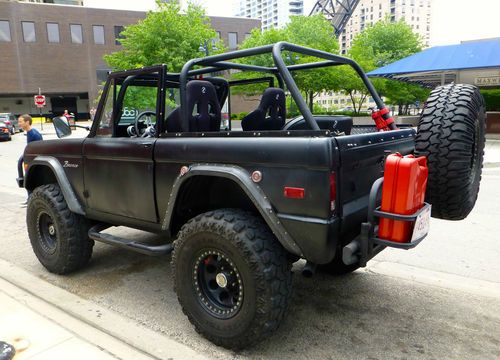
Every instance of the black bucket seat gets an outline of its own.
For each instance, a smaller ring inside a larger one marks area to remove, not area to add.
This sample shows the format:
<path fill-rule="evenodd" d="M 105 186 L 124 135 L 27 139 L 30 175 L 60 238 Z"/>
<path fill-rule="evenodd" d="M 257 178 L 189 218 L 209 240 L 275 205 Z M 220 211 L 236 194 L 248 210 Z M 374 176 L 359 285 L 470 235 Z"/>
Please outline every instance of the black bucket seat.
<path fill-rule="evenodd" d="M 211 82 L 202 80 L 193 80 L 187 83 L 187 106 L 189 115 L 188 118 L 188 132 L 198 132 L 219 131 L 221 122 L 221 108 L 218 99 L 216 90 L 214 86 Z M 176 108 L 167 118 L 167 132 L 182 132 L 180 108 Z"/>
<path fill-rule="evenodd" d="M 251 112 L 242 119 L 241 126 L 244 131 L 250 131 L 279 130 L 284 126 L 286 118 L 286 109 L 285 94 L 283 90 L 279 88 L 269 88 L 264 91 L 259 105 L 257 109 Z"/>

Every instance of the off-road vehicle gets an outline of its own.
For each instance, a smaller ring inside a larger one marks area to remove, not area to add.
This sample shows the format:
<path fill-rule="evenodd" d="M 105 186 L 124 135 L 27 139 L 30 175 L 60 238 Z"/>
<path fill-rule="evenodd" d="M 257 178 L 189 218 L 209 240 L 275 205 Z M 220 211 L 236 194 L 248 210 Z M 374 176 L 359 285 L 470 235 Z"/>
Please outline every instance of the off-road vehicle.
<path fill-rule="evenodd" d="M 91 258 L 94 240 L 152 255 L 172 255 L 175 290 L 183 310 L 198 331 L 217 345 L 238 349 L 260 341 L 276 329 L 285 316 L 292 292 L 292 263 L 304 258 L 306 275 L 318 270 L 341 275 L 362 267 L 384 247 L 412 248 L 427 235 L 431 205 L 433 217 L 451 220 L 464 219 L 473 208 L 478 194 L 483 158 L 485 119 L 483 99 L 475 86 L 451 84 L 433 90 L 423 110 L 417 129 L 397 125 L 362 69 L 352 59 L 284 42 L 187 61 L 180 73 L 168 73 L 168 64 L 109 74 L 89 136 L 30 143 L 25 152 L 26 171 L 18 183 L 32 192 L 27 206 L 27 226 L 32 247 L 40 262 L 52 273 L 65 274 L 84 267 Z M 308 108 L 293 78 L 297 72 L 339 65 L 352 67 L 362 80 L 379 108 L 372 114 L 375 126 L 355 126 L 348 116 L 315 116 Z M 230 85 L 244 85 L 246 80 L 228 81 L 224 74 L 248 71 L 248 82 L 269 81 L 258 107 L 241 120 L 241 130 L 235 121 L 221 127 L 221 107 L 230 97 Z M 125 226 L 165 235 L 165 244 L 153 245 L 116 237 L 103 231 L 110 226 Z M 272 57 L 274 66 L 246 65 L 241 59 L 252 56 Z M 287 121 L 286 97 L 290 95 L 303 116 Z M 291 55 L 319 59 L 312 63 L 286 64 Z M 71 132 L 63 120 L 54 120 L 59 135 Z M 254 78 L 257 72 L 265 74 L 264 80 Z"/>

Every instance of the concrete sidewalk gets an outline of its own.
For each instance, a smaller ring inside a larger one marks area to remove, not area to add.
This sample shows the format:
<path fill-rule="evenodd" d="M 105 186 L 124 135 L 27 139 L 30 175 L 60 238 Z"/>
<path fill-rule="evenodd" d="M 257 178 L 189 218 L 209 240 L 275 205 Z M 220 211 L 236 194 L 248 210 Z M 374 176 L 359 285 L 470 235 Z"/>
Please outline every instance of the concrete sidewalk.
<path fill-rule="evenodd" d="M 485 146 L 484 162 L 484 166 L 487 167 L 500 167 L 500 139 L 495 139 L 487 138 Z"/>
<path fill-rule="evenodd" d="M 38 360 L 79 359 L 126 359 L 137 360 L 160 359 L 178 359 L 201 360 L 207 358 L 188 347 L 171 339 L 163 334 L 155 332 L 106 308 L 70 293 L 43 280 L 10 263 L 0 259 L 0 340 L 19 348 L 14 360 L 34 359 Z"/>
<path fill-rule="evenodd" d="M 43 313 L 45 305 L 32 310 L 27 304 L 36 304 L 36 300 L 32 295 L 1 279 L 0 280 L 0 340 L 8 343 L 16 348 L 15 360 L 29 359 L 44 360 L 65 359 L 70 358 L 74 360 L 81 359 L 94 359 L 98 360 L 117 359 L 117 357 L 106 350 L 98 347 L 81 338 L 75 333 L 82 324 L 78 324 L 71 329 L 65 327 L 46 317 Z M 56 312 L 51 314 L 61 319 L 61 315 Z"/>

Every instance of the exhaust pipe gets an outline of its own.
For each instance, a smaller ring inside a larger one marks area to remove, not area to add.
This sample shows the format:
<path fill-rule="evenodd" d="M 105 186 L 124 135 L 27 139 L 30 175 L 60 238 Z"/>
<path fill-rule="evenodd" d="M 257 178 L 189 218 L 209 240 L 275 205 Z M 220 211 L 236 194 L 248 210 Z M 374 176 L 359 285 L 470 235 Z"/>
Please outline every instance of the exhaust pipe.
<path fill-rule="evenodd" d="M 311 278 L 315 273 L 317 265 L 308 261 L 302 270 L 302 275 L 307 278 Z"/>
<path fill-rule="evenodd" d="M 350 242 L 350 243 L 343 247 L 342 258 L 344 264 L 349 265 L 353 264 L 359 261 L 359 258 L 357 254 L 358 253 L 360 249 L 360 245 L 359 241 L 355 240 L 354 240 Z"/>

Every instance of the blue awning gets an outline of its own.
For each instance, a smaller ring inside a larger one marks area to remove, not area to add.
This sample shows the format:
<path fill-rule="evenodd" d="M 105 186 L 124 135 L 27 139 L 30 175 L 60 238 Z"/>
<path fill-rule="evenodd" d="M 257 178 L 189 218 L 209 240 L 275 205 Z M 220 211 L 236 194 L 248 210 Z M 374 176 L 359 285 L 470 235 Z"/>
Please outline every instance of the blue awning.
<path fill-rule="evenodd" d="M 500 39 L 484 40 L 468 42 L 456 45 L 437 46 L 428 49 L 372 71 L 366 74 L 371 77 L 382 77 L 393 78 L 399 80 L 412 82 L 412 78 L 411 74 L 428 74 L 434 72 L 439 72 L 457 70 L 500 67 Z M 420 83 L 425 83 L 425 78 L 420 77 L 420 81 L 413 81 Z"/>

